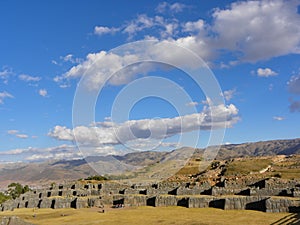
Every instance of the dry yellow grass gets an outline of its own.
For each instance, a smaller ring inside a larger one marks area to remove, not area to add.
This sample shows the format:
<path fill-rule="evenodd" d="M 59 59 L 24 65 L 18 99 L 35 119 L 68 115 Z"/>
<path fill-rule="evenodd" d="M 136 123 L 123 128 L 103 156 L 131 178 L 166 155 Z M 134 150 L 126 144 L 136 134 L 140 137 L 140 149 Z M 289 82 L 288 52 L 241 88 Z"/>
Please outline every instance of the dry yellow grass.
<path fill-rule="evenodd" d="M 251 172 L 257 172 L 265 168 L 272 163 L 271 159 L 259 158 L 246 158 L 244 159 L 234 160 L 233 162 L 229 163 L 230 164 L 226 166 L 227 171 L 226 169 L 225 175 L 246 175 L 250 173 Z"/>
<path fill-rule="evenodd" d="M 294 214 L 286 213 L 266 213 L 254 211 L 240 211 L 234 210 L 226 211 L 218 209 L 209 208 L 199 209 L 195 208 L 191 209 L 179 207 L 133 207 L 135 208 L 115 209 L 110 209 L 103 213 L 99 213 L 96 208 L 75 210 L 76 209 L 40 209 L 33 211 L 33 209 L 18 209 L 13 211 L 3 212 L 0 213 L 0 217 L 11 215 L 15 215 L 35 224 L 42 225 L 57 225 L 62 224 L 66 225 L 71 224 L 81 225 L 104 224 L 128 224 L 132 225 L 139 224 L 188 224 L 207 225 L 246 224 L 250 225 L 283 224 L 289 224 L 292 220 L 296 219 Z M 35 212 L 36 217 L 32 217 Z"/>

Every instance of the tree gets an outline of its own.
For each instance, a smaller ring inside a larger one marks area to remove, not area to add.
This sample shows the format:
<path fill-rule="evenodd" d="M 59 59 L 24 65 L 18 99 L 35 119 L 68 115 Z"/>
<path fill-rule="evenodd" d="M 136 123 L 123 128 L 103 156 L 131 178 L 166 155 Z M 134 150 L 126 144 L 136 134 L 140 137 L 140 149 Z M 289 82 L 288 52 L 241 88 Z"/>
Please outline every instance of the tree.
<path fill-rule="evenodd" d="M 11 198 L 10 196 L 3 194 L 5 193 L 0 192 L 0 204 Z"/>
<path fill-rule="evenodd" d="M 26 192 L 28 192 L 30 189 L 28 185 L 25 185 L 24 187 L 19 183 L 12 183 L 8 185 L 8 193 L 10 197 L 11 195 L 11 198 L 15 199 Z"/>

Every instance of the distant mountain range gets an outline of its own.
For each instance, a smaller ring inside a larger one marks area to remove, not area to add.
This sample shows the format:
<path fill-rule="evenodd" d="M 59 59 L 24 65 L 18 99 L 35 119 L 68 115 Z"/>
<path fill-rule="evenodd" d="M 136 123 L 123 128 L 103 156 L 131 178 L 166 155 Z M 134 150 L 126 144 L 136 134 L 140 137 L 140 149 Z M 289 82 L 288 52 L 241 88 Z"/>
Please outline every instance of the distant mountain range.
<path fill-rule="evenodd" d="M 222 146 L 218 154 L 217 158 L 220 159 L 224 159 L 241 157 L 252 156 L 264 156 L 281 155 L 285 155 L 300 154 L 300 138 L 296 138 L 298 139 L 280 140 L 264 141 L 258 142 L 238 144 L 234 144 L 226 145 Z"/>
<path fill-rule="evenodd" d="M 169 152 L 153 152 L 155 151 L 129 153 L 123 156 L 95 156 L 84 159 L 71 160 L 67 161 L 55 161 L 36 163 L 22 163 L 0 164 L 0 188 L 6 187 L 10 182 L 19 182 L 23 184 L 40 185 L 52 182 L 62 182 L 66 180 L 74 180 L 97 174 L 86 161 L 93 164 L 102 169 L 102 174 L 106 174 L 120 171 L 124 171 L 124 165 L 136 168 L 154 165 L 155 163 L 160 162 L 177 154 L 180 158 L 180 153 L 181 153 L 192 148 L 182 148 Z M 224 145 L 220 149 L 216 158 L 219 159 L 225 159 L 252 156 L 264 156 L 283 155 L 300 154 L 300 138 L 297 139 L 265 141 L 250 143 Z M 195 149 L 194 157 L 202 156 L 204 149 Z M 120 163 L 116 166 L 116 161 Z"/>

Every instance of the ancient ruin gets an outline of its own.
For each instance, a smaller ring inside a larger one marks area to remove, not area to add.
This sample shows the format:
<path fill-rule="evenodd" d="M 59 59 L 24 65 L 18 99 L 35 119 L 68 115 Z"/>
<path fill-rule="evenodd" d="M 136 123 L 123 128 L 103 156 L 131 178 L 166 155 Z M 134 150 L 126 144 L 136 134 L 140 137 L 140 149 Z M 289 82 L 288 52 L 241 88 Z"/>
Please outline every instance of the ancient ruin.
<path fill-rule="evenodd" d="M 0 207 L 1 211 L 8 210 L 13 210 L 17 208 L 72 208 L 101 207 L 105 205 L 111 206 L 121 204 L 126 207 L 133 206 L 151 206 L 155 207 L 164 206 L 179 206 L 191 208 L 202 208 L 209 207 L 218 208 L 226 210 L 234 209 L 245 210 L 256 210 L 266 212 L 300 212 L 300 186 L 298 180 L 285 180 L 278 178 L 270 178 L 256 181 L 252 180 L 235 182 L 225 179 L 213 186 L 206 183 L 194 182 L 196 183 L 166 182 L 156 183 L 149 185 L 136 184 L 132 185 L 122 184 L 110 181 L 102 182 L 91 181 L 89 182 L 77 182 L 52 186 L 51 188 L 31 191 L 24 194 L 14 200 L 9 200 L 3 203 Z"/>

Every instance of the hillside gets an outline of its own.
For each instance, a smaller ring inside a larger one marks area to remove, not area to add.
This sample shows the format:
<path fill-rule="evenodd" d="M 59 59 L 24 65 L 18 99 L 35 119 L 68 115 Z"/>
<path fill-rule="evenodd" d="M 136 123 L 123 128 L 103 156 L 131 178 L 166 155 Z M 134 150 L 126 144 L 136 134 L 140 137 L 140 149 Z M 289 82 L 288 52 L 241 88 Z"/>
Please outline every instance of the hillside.
<path fill-rule="evenodd" d="M 220 159 L 226 159 L 239 157 L 252 156 L 265 156 L 280 155 L 284 155 L 299 154 L 300 152 L 300 138 L 296 139 L 284 140 L 280 140 L 264 141 L 251 143 L 235 144 L 226 145 L 222 146 L 218 154 L 217 158 Z"/>
<path fill-rule="evenodd" d="M 84 159 L 78 160 L 34 163 L 22 163 L 6 164 L 0 165 L 0 188 L 6 187 L 10 182 L 19 182 L 24 184 L 39 185 L 54 182 L 62 182 L 66 180 L 74 180 L 96 174 L 96 173 L 87 163 Z M 86 160 L 100 168 L 102 168 L 103 174 L 109 174 L 116 172 L 124 171 L 124 168 L 119 166 L 122 165 L 131 166 L 134 168 L 140 168 L 145 171 L 155 173 L 159 170 L 169 170 L 170 167 L 161 165 L 156 163 L 163 161 L 168 158 L 177 157 L 184 157 L 184 151 L 192 149 L 188 148 L 183 148 L 168 152 L 142 152 L 130 153 L 123 156 L 90 157 Z M 222 146 L 216 158 L 218 160 L 226 160 L 236 158 L 263 156 L 288 155 L 300 154 L 300 139 L 292 139 L 290 140 L 276 140 L 251 143 L 235 144 L 226 145 Z M 184 168 L 180 170 L 180 174 L 191 174 L 198 173 L 199 161 L 203 152 L 203 149 L 196 149 L 193 158 Z M 115 161 L 119 161 L 121 165 L 116 165 Z"/>

